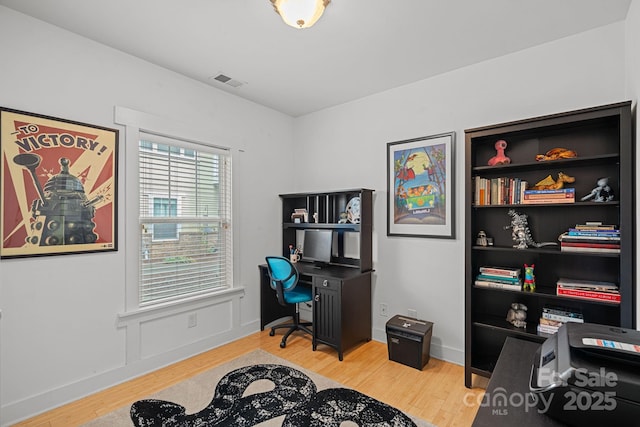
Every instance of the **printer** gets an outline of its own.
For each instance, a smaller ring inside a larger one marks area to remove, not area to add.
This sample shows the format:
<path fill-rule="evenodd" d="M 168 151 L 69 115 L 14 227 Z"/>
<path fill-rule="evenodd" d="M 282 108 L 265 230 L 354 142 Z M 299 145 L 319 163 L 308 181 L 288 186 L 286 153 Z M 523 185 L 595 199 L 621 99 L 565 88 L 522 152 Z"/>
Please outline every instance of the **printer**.
<path fill-rule="evenodd" d="M 569 322 L 560 327 L 557 333 L 544 342 L 534 356 L 529 387 L 538 411 L 569 425 L 580 426 L 626 425 L 631 419 L 633 424 L 640 422 L 640 332 L 635 330 L 596 324 Z"/>

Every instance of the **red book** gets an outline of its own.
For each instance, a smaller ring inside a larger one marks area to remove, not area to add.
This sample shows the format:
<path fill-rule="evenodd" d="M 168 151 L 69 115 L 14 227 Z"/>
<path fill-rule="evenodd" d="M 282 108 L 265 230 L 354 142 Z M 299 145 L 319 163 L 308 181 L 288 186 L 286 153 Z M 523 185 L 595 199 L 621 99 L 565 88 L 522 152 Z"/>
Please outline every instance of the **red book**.
<path fill-rule="evenodd" d="M 561 244 L 562 247 L 577 247 L 600 248 L 607 248 L 612 249 L 621 248 L 620 244 L 616 243 L 604 243 L 582 242 L 570 242 L 562 241 Z"/>
<path fill-rule="evenodd" d="M 481 274 L 500 276 L 515 277 L 519 277 L 521 269 L 517 268 L 498 267 L 490 266 L 483 266 L 479 268 Z"/>
<path fill-rule="evenodd" d="M 567 296 L 584 299 L 605 301 L 620 303 L 620 294 L 618 293 L 601 292 L 563 288 L 559 286 L 557 288 L 557 295 Z"/>

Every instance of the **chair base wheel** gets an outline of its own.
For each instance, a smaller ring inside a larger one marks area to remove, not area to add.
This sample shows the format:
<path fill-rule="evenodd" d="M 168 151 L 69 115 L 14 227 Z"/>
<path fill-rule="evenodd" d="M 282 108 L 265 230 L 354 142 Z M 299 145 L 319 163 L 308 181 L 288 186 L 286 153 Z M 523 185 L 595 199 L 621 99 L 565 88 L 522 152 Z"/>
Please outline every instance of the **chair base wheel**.
<path fill-rule="evenodd" d="M 285 342 L 281 342 L 280 345 L 281 348 L 285 348 L 286 347 L 286 343 Z"/>
<path fill-rule="evenodd" d="M 269 333 L 270 336 L 274 336 L 275 335 L 275 331 L 272 329 Z"/>

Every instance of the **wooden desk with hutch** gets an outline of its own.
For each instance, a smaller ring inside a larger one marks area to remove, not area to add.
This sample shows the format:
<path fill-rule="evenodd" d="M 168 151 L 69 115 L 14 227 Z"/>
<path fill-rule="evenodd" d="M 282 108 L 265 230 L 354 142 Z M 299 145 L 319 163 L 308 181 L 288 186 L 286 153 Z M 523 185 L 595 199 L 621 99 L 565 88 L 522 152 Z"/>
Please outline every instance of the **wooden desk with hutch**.
<path fill-rule="evenodd" d="M 353 189 L 329 192 L 285 194 L 280 195 L 283 203 L 282 214 L 282 256 L 288 256 L 290 244 L 296 245 L 297 234 L 307 229 L 329 229 L 334 232 L 336 243 L 330 264 L 320 266 L 302 261 L 297 263 L 296 267 L 300 273 L 299 286 L 308 286 L 312 287 L 313 303 L 313 351 L 321 343 L 337 349 L 339 360 L 343 360 L 343 352 L 360 342 L 372 340 L 372 312 L 371 287 L 372 265 L 372 189 Z M 270 287 L 266 265 L 260 265 L 261 319 L 261 329 L 280 318 L 293 315 L 294 307 L 283 307 L 278 304 L 274 292 Z M 357 197 L 360 203 L 360 223 L 339 223 L 341 213 L 345 212 L 347 203 Z M 291 222 L 291 215 L 295 209 L 306 208 L 311 221 L 316 213 L 317 222 Z M 348 238 L 345 233 L 355 234 L 350 238 L 357 241 L 358 251 L 357 258 L 347 252 Z"/>

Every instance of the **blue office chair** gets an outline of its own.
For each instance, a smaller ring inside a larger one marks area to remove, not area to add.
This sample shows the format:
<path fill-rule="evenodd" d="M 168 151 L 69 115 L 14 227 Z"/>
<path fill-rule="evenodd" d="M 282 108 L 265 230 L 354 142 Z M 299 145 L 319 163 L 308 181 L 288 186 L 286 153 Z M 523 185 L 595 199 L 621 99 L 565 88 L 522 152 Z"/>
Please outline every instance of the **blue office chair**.
<path fill-rule="evenodd" d="M 300 322 L 298 303 L 312 302 L 312 293 L 310 288 L 304 287 L 296 287 L 299 279 L 299 274 L 296 268 L 286 257 L 267 256 L 266 259 L 271 288 L 275 290 L 277 299 L 280 305 L 284 306 L 295 305 L 295 312 L 293 316 L 293 323 L 277 325 L 271 328 L 270 336 L 275 336 L 275 329 L 284 328 L 289 328 L 283 337 L 279 347 L 285 348 L 287 338 L 295 331 L 299 330 L 312 335 L 312 331 L 307 326 L 313 325 L 309 322 Z"/>

